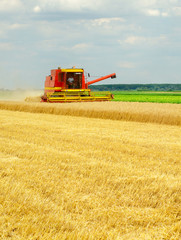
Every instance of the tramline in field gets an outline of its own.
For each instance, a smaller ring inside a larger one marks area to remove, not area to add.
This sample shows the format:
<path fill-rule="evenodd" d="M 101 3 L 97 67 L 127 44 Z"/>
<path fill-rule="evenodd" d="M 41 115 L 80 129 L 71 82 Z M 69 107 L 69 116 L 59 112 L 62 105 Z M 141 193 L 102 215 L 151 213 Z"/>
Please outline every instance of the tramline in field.
<path fill-rule="evenodd" d="M 86 101 L 108 101 L 112 99 L 113 99 L 113 95 L 109 92 L 93 92 L 88 88 L 90 85 L 108 78 L 116 78 L 116 74 L 114 73 L 104 76 L 94 80 L 88 82 L 86 76 L 85 78 L 84 69 L 80 69 L 76 68 L 72 67 L 74 68 L 67 69 L 63 69 L 59 68 L 57 69 L 51 70 L 51 75 L 47 76 L 45 82 L 44 94 L 41 98 L 43 102 L 76 102 L 81 101 L 79 102 Z"/>

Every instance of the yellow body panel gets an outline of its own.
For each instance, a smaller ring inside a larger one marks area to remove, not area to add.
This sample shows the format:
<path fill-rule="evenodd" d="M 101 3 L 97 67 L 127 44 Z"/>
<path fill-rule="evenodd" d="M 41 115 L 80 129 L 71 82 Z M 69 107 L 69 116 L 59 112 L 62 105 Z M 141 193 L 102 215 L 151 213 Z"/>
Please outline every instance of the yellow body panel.
<path fill-rule="evenodd" d="M 62 92 L 90 92 L 90 89 L 62 89 L 61 93 Z"/>
<path fill-rule="evenodd" d="M 63 88 L 59 87 L 45 87 L 45 90 L 61 90 Z"/>
<path fill-rule="evenodd" d="M 73 68 L 71 69 L 61 69 L 61 72 L 83 72 L 85 70 L 81 69 L 77 69 Z"/>
<path fill-rule="evenodd" d="M 113 99 L 112 94 L 109 92 L 90 92 L 90 89 L 66 89 L 59 92 L 57 92 L 47 93 L 47 101 L 50 102 L 69 102 L 86 101 L 108 101 L 112 99 Z"/>

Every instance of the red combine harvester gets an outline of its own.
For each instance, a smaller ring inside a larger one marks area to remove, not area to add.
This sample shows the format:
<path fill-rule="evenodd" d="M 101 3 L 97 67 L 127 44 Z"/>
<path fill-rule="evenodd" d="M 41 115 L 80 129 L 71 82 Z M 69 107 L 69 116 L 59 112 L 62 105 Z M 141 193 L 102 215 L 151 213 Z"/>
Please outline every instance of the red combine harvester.
<path fill-rule="evenodd" d="M 51 75 L 47 76 L 46 79 L 45 83 L 44 94 L 41 98 L 43 102 L 67 102 L 90 101 L 108 101 L 114 98 L 110 92 L 91 92 L 91 91 L 88 87 L 92 84 L 103 80 L 109 78 L 116 78 L 116 74 L 115 73 L 105 76 L 99 78 L 91 81 L 87 82 L 87 79 L 84 74 L 84 70 L 75 68 L 65 69 L 58 68 L 58 69 L 51 70 Z"/>

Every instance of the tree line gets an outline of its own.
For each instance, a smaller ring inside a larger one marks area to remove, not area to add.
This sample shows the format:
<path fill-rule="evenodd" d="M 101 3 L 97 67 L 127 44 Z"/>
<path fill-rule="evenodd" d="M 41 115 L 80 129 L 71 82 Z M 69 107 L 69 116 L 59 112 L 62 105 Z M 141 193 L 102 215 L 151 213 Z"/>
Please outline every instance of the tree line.
<path fill-rule="evenodd" d="M 90 88 L 95 91 L 181 91 L 181 84 L 109 84 L 105 85 L 91 85 Z"/>

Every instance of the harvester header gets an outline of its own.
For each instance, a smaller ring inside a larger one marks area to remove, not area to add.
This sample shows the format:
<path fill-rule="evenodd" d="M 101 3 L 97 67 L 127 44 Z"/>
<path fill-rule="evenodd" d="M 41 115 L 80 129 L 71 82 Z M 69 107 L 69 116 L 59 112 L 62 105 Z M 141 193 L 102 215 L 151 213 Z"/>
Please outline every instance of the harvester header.
<path fill-rule="evenodd" d="M 46 77 L 44 90 L 44 94 L 42 97 L 42 101 L 45 102 L 66 102 L 89 101 L 108 101 L 112 99 L 114 98 L 110 92 L 100 92 L 98 95 L 98 92 L 91 92 L 91 90 L 87 87 L 90 85 L 108 78 L 115 78 L 116 74 L 115 73 L 104 76 L 94 80 L 88 82 L 86 76 L 85 78 L 84 69 L 78 68 L 73 67 L 73 68 L 62 69 L 60 68 L 51 70 L 51 74 L 50 75 Z"/>

